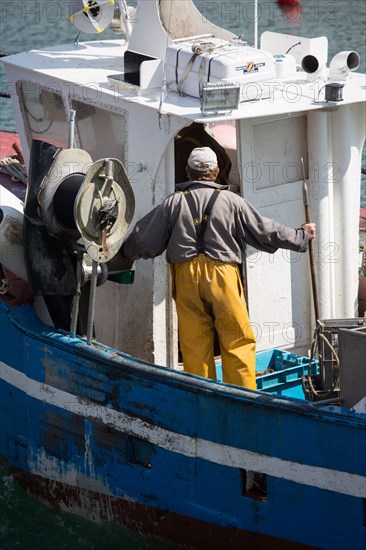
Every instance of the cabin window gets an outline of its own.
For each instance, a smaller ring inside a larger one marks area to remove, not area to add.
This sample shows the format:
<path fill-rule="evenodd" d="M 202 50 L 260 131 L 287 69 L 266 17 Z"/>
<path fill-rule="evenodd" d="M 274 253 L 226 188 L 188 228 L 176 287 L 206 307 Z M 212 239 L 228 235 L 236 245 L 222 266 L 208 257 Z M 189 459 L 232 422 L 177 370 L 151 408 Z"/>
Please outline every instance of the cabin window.
<path fill-rule="evenodd" d="M 30 82 L 20 82 L 18 85 L 18 93 L 23 112 L 29 144 L 33 140 L 39 140 L 44 141 L 59 147 L 68 148 L 68 124 L 62 97 L 54 91 L 42 87 L 38 84 Z"/>
<path fill-rule="evenodd" d="M 79 100 L 72 100 L 72 107 L 76 112 L 76 126 L 79 138 L 81 148 L 88 152 L 94 161 L 103 158 L 116 158 L 124 164 L 125 150 L 125 118 L 124 114 L 110 111 L 95 106 Z"/>

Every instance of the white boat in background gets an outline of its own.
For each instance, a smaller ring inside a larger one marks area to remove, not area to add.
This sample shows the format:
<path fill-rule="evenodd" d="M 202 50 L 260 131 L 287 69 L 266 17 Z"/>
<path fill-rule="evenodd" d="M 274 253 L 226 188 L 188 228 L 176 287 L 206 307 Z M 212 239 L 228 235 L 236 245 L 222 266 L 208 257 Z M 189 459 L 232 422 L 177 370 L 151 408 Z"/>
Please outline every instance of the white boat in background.
<path fill-rule="evenodd" d="M 0 180 L 0 261 L 3 271 L 0 299 L 1 348 L 0 353 L 0 454 L 9 469 L 32 494 L 55 506 L 94 519 L 122 524 L 134 530 L 194 548 L 298 548 L 361 549 L 364 545 L 366 488 L 366 328 L 362 312 L 358 312 L 359 229 L 361 156 L 365 135 L 366 76 L 357 72 L 360 57 L 356 51 L 342 51 L 329 60 L 327 37 L 310 39 L 265 31 L 256 47 L 204 18 L 190 0 L 141 0 L 131 9 L 123 1 L 77 0 L 70 2 L 70 18 L 82 32 L 99 31 L 110 24 L 120 27 L 126 38 L 75 43 L 17 54 L 4 58 L 7 79 L 14 84 L 11 96 L 28 184 Z M 272 257 L 249 248 L 242 269 L 250 315 L 258 340 L 257 392 L 185 374 L 179 362 L 179 338 L 168 266 L 163 257 L 127 266 L 117 254 L 130 225 L 174 190 L 176 174 L 183 161 L 179 136 L 188 129 L 192 149 L 206 130 L 208 143 L 216 143 L 230 160 L 229 186 L 266 215 L 294 228 L 305 221 L 303 189 L 305 181 L 312 219 L 318 227 L 312 274 L 307 256 L 281 251 Z M 16 295 L 15 278 L 28 282 L 27 299 Z M 110 217 L 111 200 L 116 208 Z"/>

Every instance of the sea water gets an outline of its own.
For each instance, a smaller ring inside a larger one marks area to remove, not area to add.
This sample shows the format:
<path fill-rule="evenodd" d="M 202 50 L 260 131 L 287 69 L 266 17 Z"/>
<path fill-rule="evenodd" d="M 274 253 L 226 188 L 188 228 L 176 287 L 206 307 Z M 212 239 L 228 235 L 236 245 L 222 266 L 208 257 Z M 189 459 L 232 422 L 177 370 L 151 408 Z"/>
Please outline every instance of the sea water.
<path fill-rule="evenodd" d="M 136 535 L 118 526 L 96 524 L 72 514 L 61 513 L 35 501 L 33 497 L 27 495 L 24 491 L 0 465 L 0 550 L 99 550 L 103 549 L 112 550 L 173 550 L 177 546 L 167 543 L 152 541 L 144 537 Z"/>
<path fill-rule="evenodd" d="M 103 549 L 136 550 L 167 550 L 173 546 L 149 541 L 144 538 L 133 535 L 118 527 L 97 525 L 68 514 L 57 512 L 37 503 L 23 491 L 4 470 L 0 468 L 0 550 L 25 549 L 36 550 L 72 550 L 76 549 L 95 550 Z M 340 51 L 357 51 L 361 58 L 359 72 L 366 72 L 366 2 L 362 0 L 302 0 L 301 6 L 294 5 L 282 10 L 275 0 L 259 0 L 258 17 L 258 35 L 267 30 L 307 37 L 327 36 L 329 41 L 329 59 Z M 0 0 L 0 51 L 9 54 L 52 45 L 73 42 L 79 32 L 68 20 L 68 0 Z M 240 35 L 252 45 L 254 40 L 254 0 L 195 0 L 198 9 L 211 21 Z M 0 130 L 17 131 L 9 99 L 0 99 Z M 82 34 L 79 41 L 104 38 L 115 38 L 113 31 L 109 30 L 98 36 Z M 13 83 L 6 83 L 2 65 L 0 71 L 1 92 L 7 92 Z M 362 206 L 366 207 L 366 176 L 362 176 L 361 186 Z M 366 168 L 366 153 L 364 148 L 362 167 Z M 128 5 L 135 5 L 135 1 L 128 1 Z"/>

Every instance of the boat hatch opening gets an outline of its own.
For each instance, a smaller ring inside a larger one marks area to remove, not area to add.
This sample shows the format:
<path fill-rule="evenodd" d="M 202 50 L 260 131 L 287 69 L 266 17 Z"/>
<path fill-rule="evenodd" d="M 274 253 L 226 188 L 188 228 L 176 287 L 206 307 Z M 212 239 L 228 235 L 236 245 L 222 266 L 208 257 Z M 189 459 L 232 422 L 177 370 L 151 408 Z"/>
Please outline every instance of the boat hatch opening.
<path fill-rule="evenodd" d="M 23 115 L 27 135 L 28 143 L 31 144 L 32 140 L 39 140 L 47 142 L 58 147 L 67 148 L 68 124 L 62 97 L 53 90 L 41 87 L 40 85 L 35 83 L 22 81 L 17 83 L 17 91 Z"/>
<path fill-rule="evenodd" d="M 153 455 L 155 451 L 154 445 L 149 442 L 135 437 L 130 438 L 131 447 L 130 458 L 130 462 L 140 465 L 150 470 Z"/>
<path fill-rule="evenodd" d="M 263 473 L 249 470 L 241 469 L 240 472 L 241 476 L 242 490 L 242 494 L 243 496 L 257 500 L 266 501 L 268 500 L 267 493 L 267 475 Z"/>
<path fill-rule="evenodd" d="M 76 111 L 76 130 L 81 148 L 89 153 L 93 160 L 96 161 L 102 158 L 116 158 L 124 164 L 125 156 L 125 148 L 126 120 L 125 113 L 110 111 L 105 108 L 97 107 L 86 102 L 74 99 L 71 103 L 72 109 Z"/>

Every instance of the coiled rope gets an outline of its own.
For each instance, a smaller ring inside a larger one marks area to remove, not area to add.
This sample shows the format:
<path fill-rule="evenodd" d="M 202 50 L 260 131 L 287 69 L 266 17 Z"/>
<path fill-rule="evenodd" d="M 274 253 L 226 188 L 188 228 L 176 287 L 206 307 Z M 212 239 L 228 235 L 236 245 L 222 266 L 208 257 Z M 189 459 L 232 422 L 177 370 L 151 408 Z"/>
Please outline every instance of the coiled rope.
<path fill-rule="evenodd" d="M 27 175 L 25 167 L 21 165 L 21 164 L 17 155 L 13 155 L 4 158 L 0 160 L 0 172 L 11 176 L 12 180 L 21 182 L 26 185 L 27 183 Z"/>

